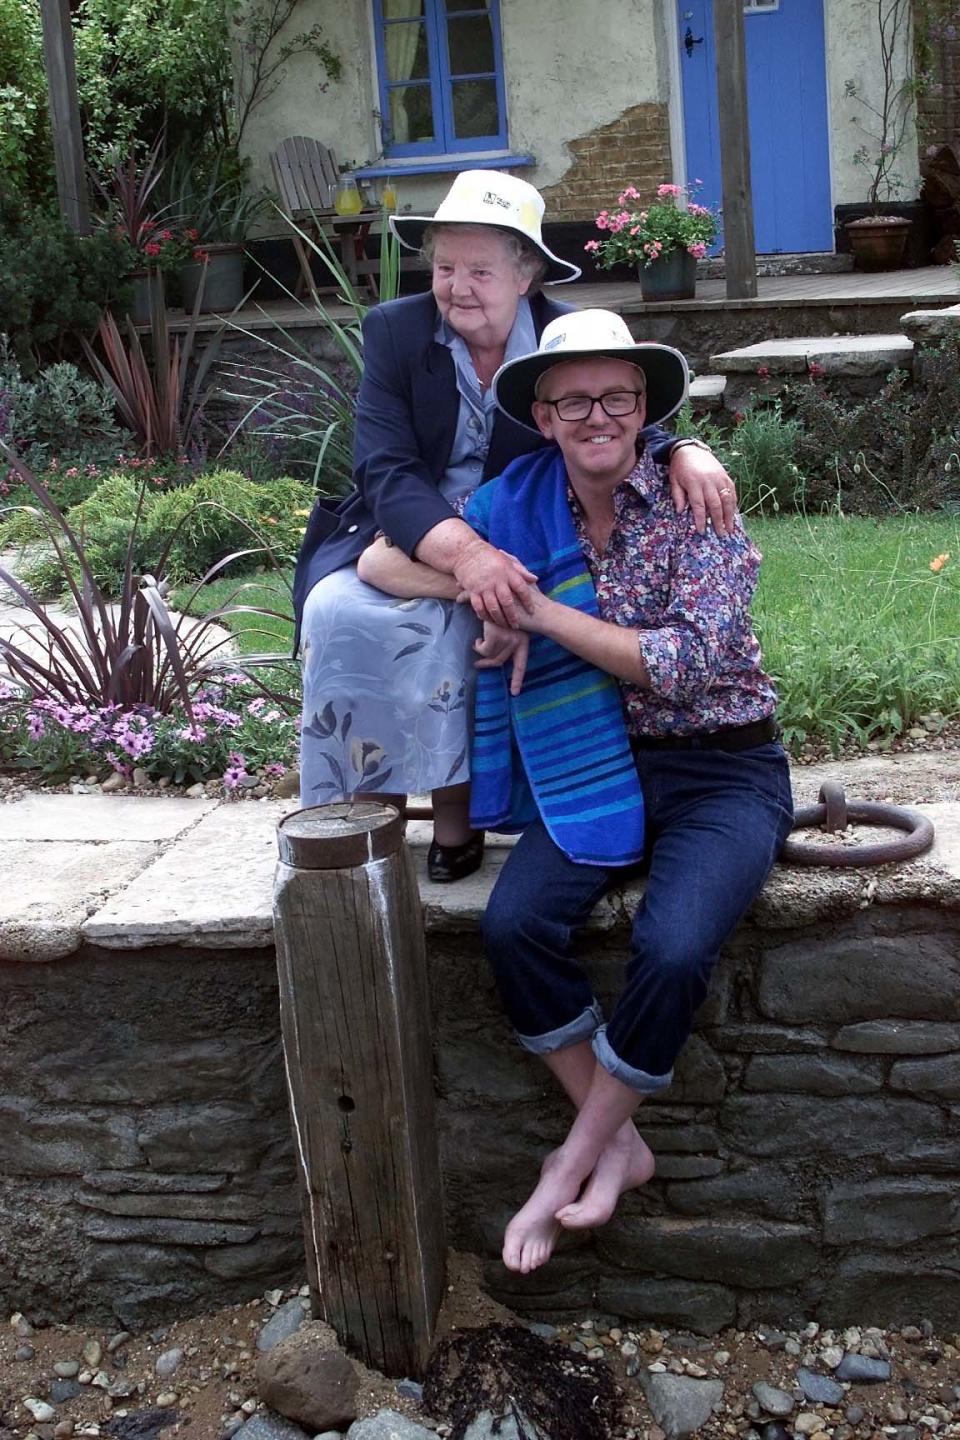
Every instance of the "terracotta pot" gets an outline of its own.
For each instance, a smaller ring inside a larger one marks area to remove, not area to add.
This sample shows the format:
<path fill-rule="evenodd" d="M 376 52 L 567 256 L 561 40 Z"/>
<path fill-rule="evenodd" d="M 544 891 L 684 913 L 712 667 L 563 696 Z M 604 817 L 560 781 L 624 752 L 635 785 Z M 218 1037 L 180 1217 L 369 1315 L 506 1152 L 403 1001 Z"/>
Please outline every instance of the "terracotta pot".
<path fill-rule="evenodd" d="M 200 313 L 229 311 L 235 308 L 243 297 L 243 245 L 213 244 L 202 247 L 209 254 L 209 260 L 205 262 L 190 261 L 180 271 L 182 304 L 185 310 L 192 313 L 198 291 L 202 287 Z"/>
<path fill-rule="evenodd" d="M 909 232 L 911 227 L 911 220 L 901 216 L 872 216 L 847 223 L 845 227 L 857 269 L 870 272 L 896 269 L 902 266 Z"/>
<path fill-rule="evenodd" d="M 669 252 L 648 266 L 640 266 L 638 270 L 642 295 L 645 301 L 658 302 L 693 299 L 695 295 L 697 261 L 687 250 L 678 248 Z"/>

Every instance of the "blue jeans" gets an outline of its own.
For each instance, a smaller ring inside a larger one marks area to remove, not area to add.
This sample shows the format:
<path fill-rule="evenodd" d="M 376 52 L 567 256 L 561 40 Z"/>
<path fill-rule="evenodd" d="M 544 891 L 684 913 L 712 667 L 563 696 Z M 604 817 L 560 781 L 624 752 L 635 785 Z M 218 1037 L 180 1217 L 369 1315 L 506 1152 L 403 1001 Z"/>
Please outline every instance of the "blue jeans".
<path fill-rule="evenodd" d="M 538 820 L 523 832 L 497 880 L 482 923 L 486 949 L 507 1014 L 522 1046 L 542 1056 L 588 1039 L 601 1066 L 639 1094 L 655 1094 L 670 1085 L 674 1060 L 688 1037 L 720 949 L 759 892 L 792 825 L 792 804 L 787 759 L 777 742 L 735 753 L 716 750 L 639 751 L 636 756 L 646 811 L 646 888 L 634 920 L 624 988 L 606 1025 L 584 969 L 572 953 L 573 936 L 605 892 L 637 872 L 582 865 L 568 860 Z"/>

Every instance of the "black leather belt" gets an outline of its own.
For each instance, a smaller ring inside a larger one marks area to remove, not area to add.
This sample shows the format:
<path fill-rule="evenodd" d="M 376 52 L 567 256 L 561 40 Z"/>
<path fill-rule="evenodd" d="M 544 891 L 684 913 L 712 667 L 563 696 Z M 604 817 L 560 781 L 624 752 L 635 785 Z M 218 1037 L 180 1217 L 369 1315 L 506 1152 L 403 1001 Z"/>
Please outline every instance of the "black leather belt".
<path fill-rule="evenodd" d="M 661 737 L 632 737 L 631 745 L 634 750 L 657 750 L 672 751 L 713 749 L 734 752 L 756 747 L 778 739 L 781 732 L 773 716 L 763 720 L 736 727 L 728 727 L 711 732 Z"/>

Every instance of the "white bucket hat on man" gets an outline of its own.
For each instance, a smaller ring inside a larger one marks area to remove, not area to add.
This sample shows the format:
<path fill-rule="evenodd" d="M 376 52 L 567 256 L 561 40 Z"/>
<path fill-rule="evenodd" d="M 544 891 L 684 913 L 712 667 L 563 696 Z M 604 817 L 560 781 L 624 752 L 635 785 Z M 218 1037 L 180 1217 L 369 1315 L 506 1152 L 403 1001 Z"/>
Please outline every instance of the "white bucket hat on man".
<path fill-rule="evenodd" d="M 612 311 L 589 309 L 566 314 L 550 322 L 543 330 L 538 351 L 504 364 L 495 375 L 492 388 L 498 408 L 529 429 L 537 429 L 531 413 L 537 382 L 544 373 L 556 364 L 574 360 L 602 357 L 624 360 L 643 369 L 646 381 L 646 424 L 660 423 L 676 412 L 686 397 L 689 380 L 688 366 L 684 356 L 674 348 L 651 342 L 635 342 L 624 320 Z"/>
<path fill-rule="evenodd" d="M 555 256 L 543 242 L 541 230 L 544 203 L 538 191 L 526 181 L 496 170 L 469 170 L 458 174 L 434 216 L 390 215 L 389 226 L 402 245 L 412 249 L 421 250 L 425 229 L 432 224 L 455 224 L 491 226 L 517 234 L 527 240 L 542 255 L 548 266 L 544 283 L 561 283 L 575 280 L 582 274 L 578 267 Z"/>

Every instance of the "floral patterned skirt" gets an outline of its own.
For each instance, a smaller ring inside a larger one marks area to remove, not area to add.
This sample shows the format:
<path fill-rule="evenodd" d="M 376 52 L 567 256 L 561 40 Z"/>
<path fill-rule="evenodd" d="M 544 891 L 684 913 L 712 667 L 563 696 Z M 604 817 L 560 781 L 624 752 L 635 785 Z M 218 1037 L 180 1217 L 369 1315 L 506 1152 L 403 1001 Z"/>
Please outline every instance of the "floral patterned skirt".
<path fill-rule="evenodd" d="M 346 566 L 318 582 L 307 597 L 303 623 L 303 678 L 304 704 L 301 743 L 301 803 L 307 807 L 366 792 L 419 794 L 469 780 L 469 736 L 475 679 L 472 646 L 481 629 L 469 606 L 434 599 L 398 600 L 359 580 L 355 566 Z"/>

